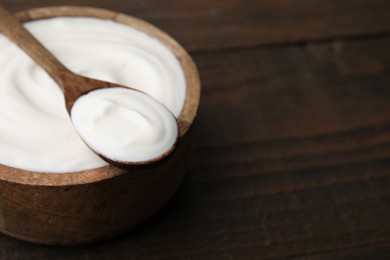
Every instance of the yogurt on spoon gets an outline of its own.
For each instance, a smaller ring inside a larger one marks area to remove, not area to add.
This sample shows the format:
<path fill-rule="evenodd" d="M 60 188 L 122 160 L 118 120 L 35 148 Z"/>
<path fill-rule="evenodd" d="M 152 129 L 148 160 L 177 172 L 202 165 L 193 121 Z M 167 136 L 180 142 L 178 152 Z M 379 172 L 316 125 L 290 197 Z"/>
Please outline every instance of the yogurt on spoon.
<path fill-rule="evenodd" d="M 107 88 L 95 90 L 78 98 L 71 111 L 71 118 L 74 126 L 79 134 L 89 147 L 98 152 L 113 164 L 131 162 L 132 166 L 149 162 L 157 161 L 172 151 L 176 144 L 179 133 L 179 131 L 175 116 L 165 107 L 149 96 L 137 91 L 133 91 L 123 88 Z"/>

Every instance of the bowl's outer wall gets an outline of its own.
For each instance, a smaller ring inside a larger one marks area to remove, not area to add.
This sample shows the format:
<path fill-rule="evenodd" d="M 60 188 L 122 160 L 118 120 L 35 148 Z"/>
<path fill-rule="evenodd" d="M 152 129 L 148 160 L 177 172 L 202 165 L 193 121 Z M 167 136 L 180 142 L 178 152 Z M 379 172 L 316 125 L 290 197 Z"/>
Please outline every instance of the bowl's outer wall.
<path fill-rule="evenodd" d="M 4 233 L 17 238 L 32 242 L 53 245 L 62 245 L 81 244 L 95 241 L 113 236 L 123 232 L 145 220 L 163 206 L 176 191 L 184 176 L 190 148 L 191 129 L 182 139 L 175 153 L 167 162 L 157 168 L 134 173 L 130 172 L 107 180 L 91 184 L 60 187 L 34 186 L 8 182 L 0 180 L 0 230 Z"/>

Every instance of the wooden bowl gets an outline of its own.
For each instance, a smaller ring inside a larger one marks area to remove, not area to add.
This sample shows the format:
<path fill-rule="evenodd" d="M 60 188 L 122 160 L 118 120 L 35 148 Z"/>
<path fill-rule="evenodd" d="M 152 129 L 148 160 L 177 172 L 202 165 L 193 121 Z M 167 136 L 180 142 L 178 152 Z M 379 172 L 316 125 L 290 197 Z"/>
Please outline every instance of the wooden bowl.
<path fill-rule="evenodd" d="M 200 94 L 200 83 L 197 70 L 192 60 L 185 50 L 174 40 L 157 28 L 145 22 L 127 15 L 102 9 L 83 7 L 51 7 L 34 9 L 17 13 L 17 18 L 24 22 L 41 19 L 63 16 L 93 17 L 111 20 L 134 27 L 158 39 L 172 51 L 179 61 L 184 71 L 187 84 L 185 103 L 182 111 L 179 117 L 184 123 L 180 130 L 181 141 L 174 155 L 165 163 L 149 170 L 128 172 L 109 166 L 86 171 L 59 174 L 32 172 L 0 165 L 0 231 L 13 237 L 33 242 L 54 245 L 66 245 L 86 243 L 114 236 L 131 228 L 148 218 L 165 204 L 177 189 L 185 173 L 186 165 L 190 150 L 191 132 L 192 125 L 198 109 Z"/>

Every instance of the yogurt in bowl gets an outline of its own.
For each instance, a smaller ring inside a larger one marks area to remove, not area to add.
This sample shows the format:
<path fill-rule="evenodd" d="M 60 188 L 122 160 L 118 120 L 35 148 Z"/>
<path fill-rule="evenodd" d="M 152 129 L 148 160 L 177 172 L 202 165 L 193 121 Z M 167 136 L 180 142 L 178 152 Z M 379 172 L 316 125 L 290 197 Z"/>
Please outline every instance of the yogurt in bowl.
<path fill-rule="evenodd" d="M 170 37 L 151 25 L 126 15 L 100 9 L 75 7 L 55 7 L 36 9 L 19 13 L 17 17 L 26 22 L 26 27 L 69 69 L 82 75 L 133 87 L 145 92 L 161 102 L 182 122 L 178 150 L 168 161 L 154 169 L 127 172 L 108 165 L 86 147 L 75 131 L 66 111 L 62 93 L 49 76 L 26 55 L 4 36 L 0 36 L 0 226 L 0 231 L 12 236 L 35 242 L 49 244 L 74 244 L 90 242 L 120 233 L 144 220 L 160 208 L 176 190 L 185 171 L 191 133 L 190 128 L 195 117 L 199 102 L 200 85 L 196 67 L 187 53 Z M 14 203 L 15 199 L 23 203 Z"/>
<path fill-rule="evenodd" d="M 12 42 L 2 35 L 0 39 L 0 64 L 1 71 L 0 76 L 0 164 L 27 170 L 60 173 L 86 170 L 104 166 L 104 162 L 84 145 L 75 131 L 64 106 L 64 96 L 50 77 Z M 170 50 L 159 41 L 145 33 L 128 26 L 109 20 L 90 18 L 59 17 L 26 23 L 27 28 L 68 68 L 81 75 L 136 88 L 150 95 L 169 108 L 175 116 L 179 116 L 184 103 L 186 88 L 185 76 L 179 62 Z"/>

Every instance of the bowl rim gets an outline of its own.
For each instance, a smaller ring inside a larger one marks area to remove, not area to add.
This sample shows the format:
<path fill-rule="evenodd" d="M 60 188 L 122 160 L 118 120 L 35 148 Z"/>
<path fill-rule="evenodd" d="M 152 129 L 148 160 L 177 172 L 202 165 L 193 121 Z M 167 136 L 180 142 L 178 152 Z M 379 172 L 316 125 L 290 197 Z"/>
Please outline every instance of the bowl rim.
<path fill-rule="evenodd" d="M 186 83 L 186 95 L 184 105 L 178 119 L 180 122 L 180 139 L 189 134 L 189 128 L 190 128 L 197 114 L 200 100 L 201 88 L 200 80 L 198 71 L 194 62 L 185 49 L 175 40 L 165 32 L 150 23 L 127 14 L 100 8 L 81 6 L 51 6 L 30 9 L 15 13 L 16 18 L 23 22 L 60 17 L 89 17 L 112 21 L 127 25 L 142 31 L 155 38 L 171 50 L 178 60 L 184 72 Z M 98 168 L 76 172 L 62 173 L 34 172 L 7 166 L 0 164 L 0 181 L 4 181 L 26 185 L 43 186 L 66 186 L 79 185 L 98 182 L 106 180 L 125 174 L 131 174 L 134 172 L 125 171 L 109 165 Z"/>

